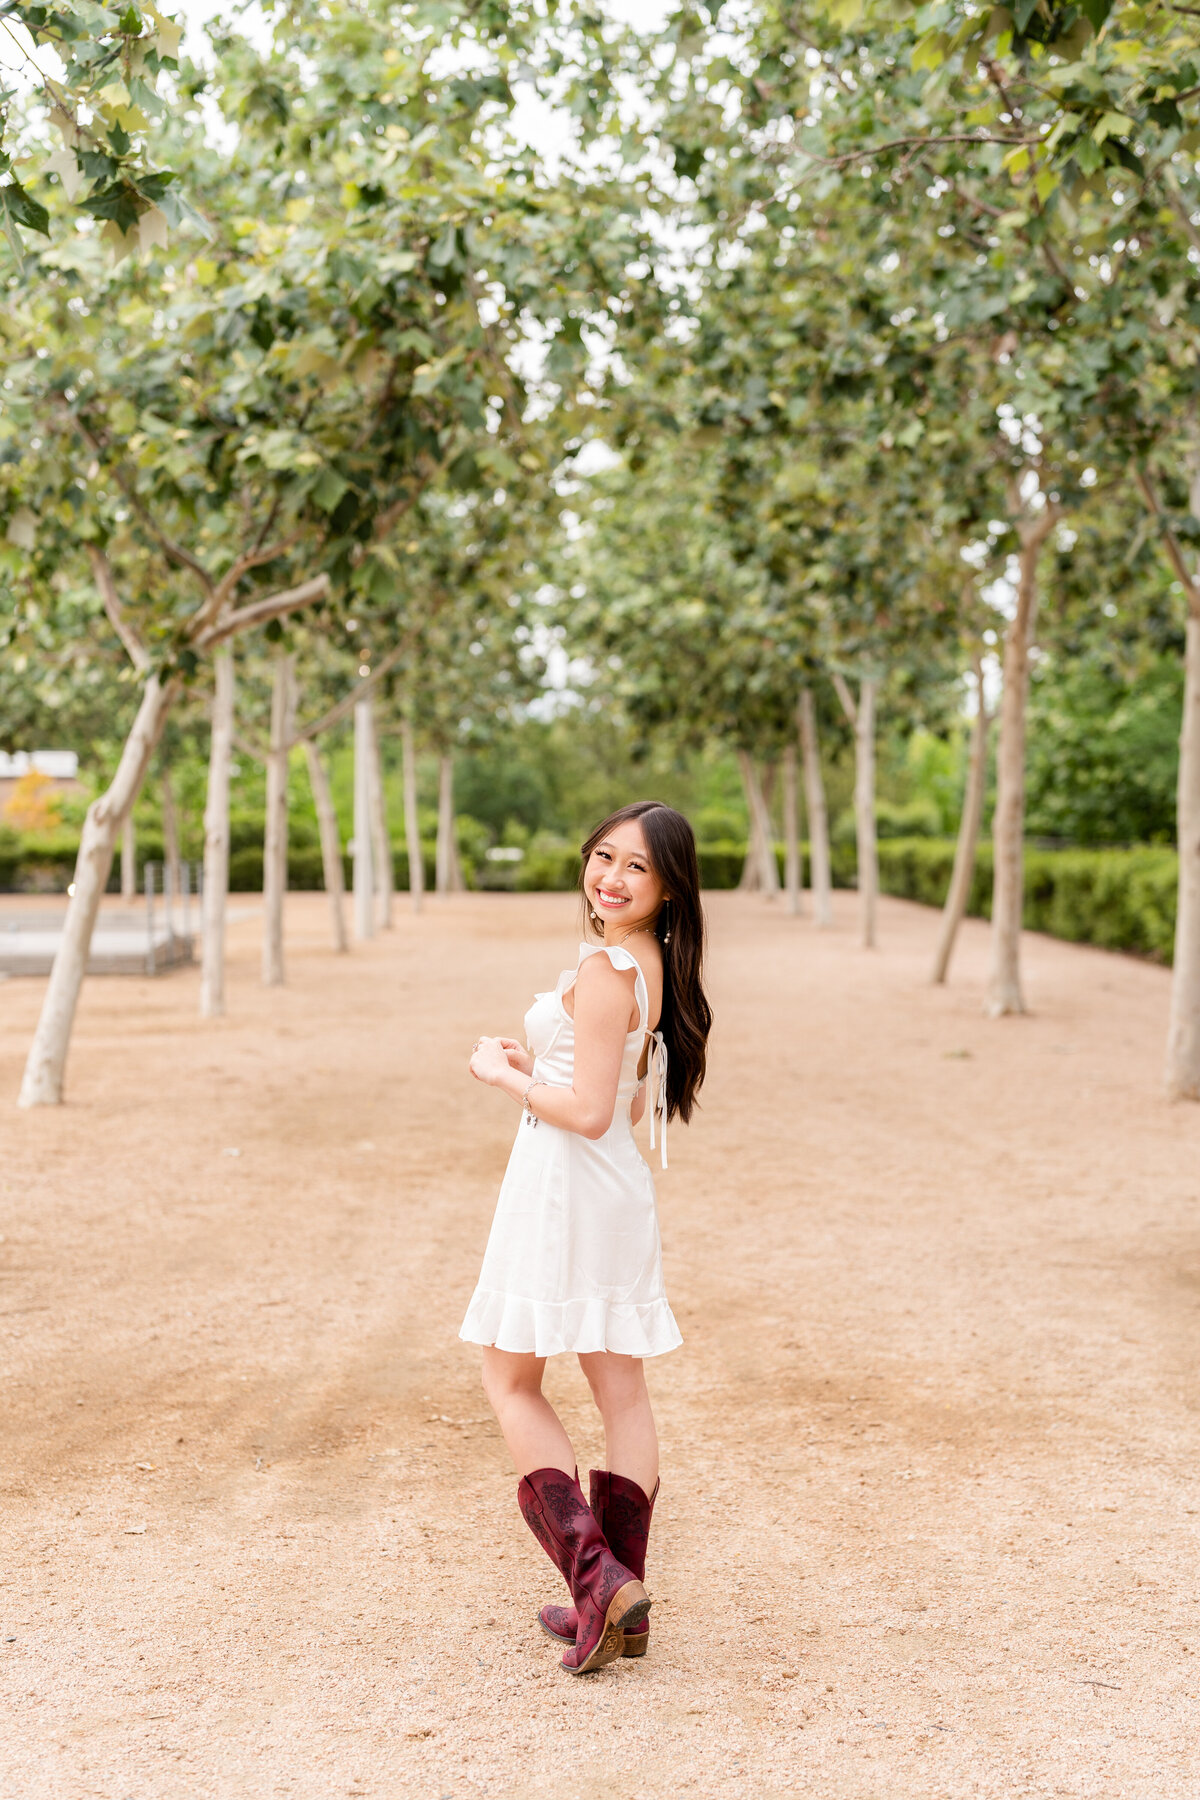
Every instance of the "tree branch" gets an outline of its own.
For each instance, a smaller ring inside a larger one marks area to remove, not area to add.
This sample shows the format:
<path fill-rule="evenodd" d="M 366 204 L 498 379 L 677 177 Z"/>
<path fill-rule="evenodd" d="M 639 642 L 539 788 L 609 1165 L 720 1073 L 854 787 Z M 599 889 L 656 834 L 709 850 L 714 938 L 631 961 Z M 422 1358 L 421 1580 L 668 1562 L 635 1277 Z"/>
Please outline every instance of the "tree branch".
<path fill-rule="evenodd" d="M 232 736 L 232 740 L 236 748 L 244 755 L 260 763 L 266 762 L 267 748 L 243 733 L 235 730 Z"/>
<path fill-rule="evenodd" d="M 1046 505 L 1040 513 L 1018 517 L 1015 521 L 1019 539 L 1023 548 L 1039 548 L 1061 518 L 1062 510 L 1058 504 L 1046 497 Z"/>
<path fill-rule="evenodd" d="M 1019 145 L 1032 148 L 1040 144 L 1042 139 L 1019 136 L 980 135 L 976 133 L 930 135 L 916 134 L 850 152 L 835 158 L 820 157 L 810 152 L 804 152 L 812 161 L 831 168 L 841 168 L 853 162 L 884 155 L 890 151 L 915 146 L 929 148 L 959 143 L 967 143 L 977 147 L 992 144 Z"/>
<path fill-rule="evenodd" d="M 1190 611 L 1200 619 L 1200 591 L 1193 576 L 1188 570 L 1180 544 L 1164 513 L 1148 473 L 1142 466 L 1136 466 L 1135 479 L 1148 507 L 1158 522 L 1169 559 L 1183 587 Z"/>
<path fill-rule="evenodd" d="M 213 596 L 220 596 L 221 606 L 231 600 L 239 582 L 252 569 L 269 563 L 282 555 L 302 537 L 302 529 L 299 528 L 287 537 L 273 544 L 250 551 L 237 558 L 227 573 L 219 580 Z"/>
<path fill-rule="evenodd" d="M 138 635 L 125 617 L 118 594 L 111 566 L 104 552 L 97 545 L 87 544 L 86 548 L 93 575 L 102 597 L 106 616 L 138 673 L 144 672 L 148 665 L 148 655 Z"/>
<path fill-rule="evenodd" d="M 198 632 L 191 640 L 196 648 L 207 649 L 225 641 L 237 633 L 304 607 L 328 593 L 330 585 L 328 574 L 323 573 L 296 587 L 276 592 L 224 616 L 214 624 Z"/>
<path fill-rule="evenodd" d="M 1192 247 L 1200 253 L 1200 233 L 1193 222 L 1190 210 L 1173 174 L 1168 171 L 1163 180 L 1169 202 L 1179 217 Z"/>
<path fill-rule="evenodd" d="M 368 676 L 361 678 L 345 696 L 316 721 L 298 731 L 292 740 L 293 744 L 314 740 L 350 715 L 356 702 L 371 692 L 385 676 L 401 662 L 427 620 L 423 620 L 411 628 L 397 644 L 378 661 Z"/>
<path fill-rule="evenodd" d="M 853 728 L 857 727 L 858 717 L 858 709 L 851 690 L 843 675 L 835 669 L 831 675 L 834 687 L 847 718 Z"/>
<path fill-rule="evenodd" d="M 413 489 L 377 515 L 372 526 L 372 536 L 376 541 L 386 536 L 398 521 L 421 497 L 433 480 L 448 468 L 453 452 L 453 448 L 423 476 L 418 478 Z"/>
<path fill-rule="evenodd" d="M 169 538 L 162 530 L 117 461 L 113 460 L 109 465 L 111 473 L 131 506 L 156 540 L 168 559 L 196 574 L 207 594 L 212 592 L 214 584 L 206 568 L 192 554 Z M 98 456 L 105 456 L 106 445 L 87 424 L 80 414 L 68 408 L 69 415 Z"/>

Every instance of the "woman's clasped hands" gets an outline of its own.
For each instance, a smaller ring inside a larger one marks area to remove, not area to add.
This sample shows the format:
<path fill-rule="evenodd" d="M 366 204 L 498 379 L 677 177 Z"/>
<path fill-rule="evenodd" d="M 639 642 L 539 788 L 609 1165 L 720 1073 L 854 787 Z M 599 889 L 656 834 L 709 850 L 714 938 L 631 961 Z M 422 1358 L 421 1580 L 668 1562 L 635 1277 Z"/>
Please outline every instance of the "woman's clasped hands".
<path fill-rule="evenodd" d="M 526 1076 L 533 1075 L 534 1057 L 518 1040 L 505 1037 L 481 1037 L 475 1042 L 468 1067 L 474 1078 L 488 1085 L 495 1085 L 510 1068 Z"/>

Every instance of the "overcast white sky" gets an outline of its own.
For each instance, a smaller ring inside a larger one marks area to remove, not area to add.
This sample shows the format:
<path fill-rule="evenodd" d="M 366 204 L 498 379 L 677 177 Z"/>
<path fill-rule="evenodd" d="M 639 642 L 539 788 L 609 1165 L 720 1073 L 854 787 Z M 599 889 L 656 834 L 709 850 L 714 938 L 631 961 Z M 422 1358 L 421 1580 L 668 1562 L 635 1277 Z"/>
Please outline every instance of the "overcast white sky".
<path fill-rule="evenodd" d="M 520 94 L 514 114 L 514 124 L 519 135 L 541 153 L 551 155 L 567 147 L 572 137 L 569 115 L 558 115 L 554 109 L 533 96 Z M 602 0 L 602 11 L 615 21 L 636 25 L 643 30 L 662 29 L 674 0 Z M 223 0 L 184 0 L 173 7 L 164 3 L 163 10 L 175 18 L 186 21 L 185 46 L 193 56 L 202 56 L 202 43 L 197 29 L 223 10 Z M 254 38 L 254 17 L 262 18 L 262 13 L 256 8 L 241 17 L 242 28 Z"/>

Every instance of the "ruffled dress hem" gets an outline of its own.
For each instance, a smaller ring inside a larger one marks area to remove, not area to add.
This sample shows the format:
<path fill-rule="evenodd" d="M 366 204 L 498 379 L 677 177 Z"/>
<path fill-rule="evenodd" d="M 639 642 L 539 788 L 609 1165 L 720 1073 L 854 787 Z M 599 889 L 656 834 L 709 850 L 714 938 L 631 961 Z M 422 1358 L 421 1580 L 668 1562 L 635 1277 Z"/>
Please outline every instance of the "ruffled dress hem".
<path fill-rule="evenodd" d="M 553 1302 L 479 1288 L 474 1294 L 458 1336 L 465 1341 L 510 1352 L 548 1356 L 567 1353 L 586 1354 L 605 1351 L 644 1358 L 665 1354 L 682 1345 L 682 1338 L 666 1297 L 643 1303 L 623 1303 L 599 1297 Z"/>

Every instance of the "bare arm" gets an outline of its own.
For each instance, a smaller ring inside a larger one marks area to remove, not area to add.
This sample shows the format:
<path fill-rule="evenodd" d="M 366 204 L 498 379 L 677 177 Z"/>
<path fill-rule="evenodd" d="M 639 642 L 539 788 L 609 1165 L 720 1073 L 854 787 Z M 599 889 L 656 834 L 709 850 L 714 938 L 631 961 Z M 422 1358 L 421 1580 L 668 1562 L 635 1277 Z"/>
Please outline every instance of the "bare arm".
<path fill-rule="evenodd" d="M 539 1083 L 530 1094 L 531 1111 L 547 1123 L 594 1140 L 602 1136 L 612 1124 L 634 990 L 634 971 L 617 971 L 606 955 L 589 957 L 579 971 L 574 988 L 575 1053 L 573 1085 L 568 1088 Z M 520 1103 L 530 1078 L 511 1064 L 500 1039 L 483 1039 L 470 1060 L 471 1073 L 477 1079 L 499 1088 Z"/>

